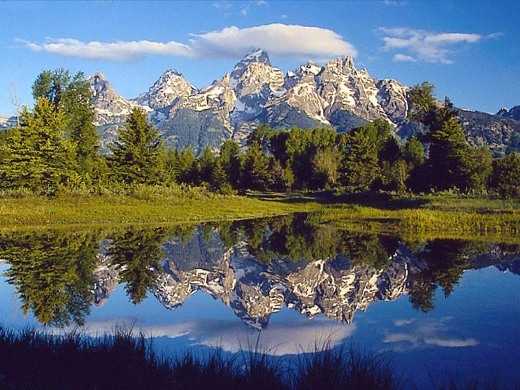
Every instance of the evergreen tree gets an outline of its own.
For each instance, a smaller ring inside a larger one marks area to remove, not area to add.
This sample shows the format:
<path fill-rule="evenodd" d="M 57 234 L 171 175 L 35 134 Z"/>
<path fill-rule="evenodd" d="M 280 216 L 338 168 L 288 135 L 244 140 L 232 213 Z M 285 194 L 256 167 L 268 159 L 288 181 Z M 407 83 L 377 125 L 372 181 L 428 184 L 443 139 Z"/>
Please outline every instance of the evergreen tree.
<path fill-rule="evenodd" d="M 239 146 L 237 143 L 231 140 L 227 140 L 222 144 L 220 151 L 220 157 L 219 155 L 220 164 L 224 171 L 226 175 L 227 182 L 234 188 L 237 189 L 240 183 L 241 167 L 240 151 Z"/>
<path fill-rule="evenodd" d="M 423 164 L 425 160 L 425 153 L 424 146 L 421 142 L 417 137 L 412 137 L 407 140 L 404 146 L 403 155 L 404 160 L 406 161 L 408 165 L 410 170 L 419 166 Z"/>
<path fill-rule="evenodd" d="M 327 188 L 335 186 L 337 181 L 340 162 L 340 155 L 334 148 L 327 148 L 325 149 L 319 149 L 315 154 L 312 161 L 313 171 L 313 177 L 314 187 L 320 189 Z"/>
<path fill-rule="evenodd" d="M 59 185 L 64 184 L 73 176 L 75 165 L 74 157 L 75 153 L 74 145 L 64 137 L 64 116 L 61 109 L 54 109 L 53 105 L 45 98 L 39 98 L 33 112 L 26 111 L 21 114 L 21 126 L 10 130 L 6 135 L 5 141 L 0 147 L 0 153 L 3 157 L 0 163 L 0 178 L 2 187 L 12 189 L 22 188 L 29 189 L 36 193 L 52 195 L 57 191 Z"/>
<path fill-rule="evenodd" d="M 178 154 L 178 179 L 181 183 L 190 184 L 196 184 L 198 180 L 197 161 L 193 152 L 192 148 L 188 148 L 181 150 Z"/>
<path fill-rule="evenodd" d="M 200 183 L 213 184 L 214 175 L 217 163 L 217 158 L 214 154 L 209 147 L 205 147 L 202 152 L 202 153 L 197 162 L 198 166 L 198 180 Z"/>
<path fill-rule="evenodd" d="M 166 236 L 167 232 L 162 228 L 139 231 L 128 231 L 113 237 L 108 253 L 114 265 L 118 266 L 121 270 L 120 275 L 121 281 L 126 284 L 125 289 L 129 297 L 134 304 L 140 303 L 146 297 L 147 293 L 154 285 L 156 280 L 156 276 L 160 268 L 160 261 L 163 256 L 162 244 Z"/>
<path fill-rule="evenodd" d="M 134 107 L 124 127 L 119 131 L 117 140 L 110 146 L 111 154 L 108 160 L 117 179 L 128 184 L 137 184 L 141 183 L 152 184 L 162 183 L 164 173 L 163 166 L 162 151 L 163 145 L 159 133 L 148 121 L 145 111 Z"/>
<path fill-rule="evenodd" d="M 32 87 L 34 99 L 45 98 L 53 105 L 54 109 L 63 112 L 63 124 L 66 134 L 76 146 L 76 158 L 78 171 L 85 180 L 98 179 L 102 172 L 99 166 L 101 158 L 98 156 L 99 138 L 94 125 L 94 111 L 92 101 L 92 95 L 89 83 L 83 73 L 79 72 L 72 76 L 64 68 L 53 71 L 43 71 L 37 78 Z"/>
<path fill-rule="evenodd" d="M 243 169 L 241 183 L 242 188 L 246 189 L 261 190 L 266 190 L 270 181 L 269 158 L 264 153 L 258 143 L 253 143 L 247 150 L 244 157 Z"/>
<path fill-rule="evenodd" d="M 493 161 L 493 169 L 490 182 L 492 188 L 499 194 L 504 197 L 513 197 L 520 198 L 520 153 L 511 153 L 503 158 Z"/>
<path fill-rule="evenodd" d="M 344 148 L 343 159 L 341 165 L 340 177 L 342 184 L 357 190 L 368 190 L 374 181 L 379 178 L 380 172 L 378 161 L 377 145 L 373 141 L 366 132 L 354 130 L 344 137 Z"/>

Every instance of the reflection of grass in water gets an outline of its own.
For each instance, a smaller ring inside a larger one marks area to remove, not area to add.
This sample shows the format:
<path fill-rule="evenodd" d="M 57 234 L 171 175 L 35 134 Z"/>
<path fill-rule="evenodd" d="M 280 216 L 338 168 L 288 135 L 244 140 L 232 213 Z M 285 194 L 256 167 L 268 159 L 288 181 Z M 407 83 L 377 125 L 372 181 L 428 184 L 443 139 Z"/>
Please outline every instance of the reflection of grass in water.
<path fill-rule="evenodd" d="M 64 336 L 53 336 L 29 330 L 17 333 L 0 329 L 0 387 L 14 388 L 91 389 L 119 388 L 188 389 L 289 389 L 391 389 L 400 387 L 396 377 L 387 364 L 379 357 L 350 350 L 329 350 L 327 345 L 301 358 L 296 367 L 283 364 L 283 361 L 271 359 L 266 352 L 257 348 L 250 352 L 243 351 L 231 357 L 225 357 L 217 351 L 206 356 L 196 356 L 189 353 L 179 358 L 167 359 L 158 356 L 151 351 L 151 341 L 142 337 L 133 337 L 129 331 L 118 331 L 115 335 L 93 339 L 74 333 Z"/>

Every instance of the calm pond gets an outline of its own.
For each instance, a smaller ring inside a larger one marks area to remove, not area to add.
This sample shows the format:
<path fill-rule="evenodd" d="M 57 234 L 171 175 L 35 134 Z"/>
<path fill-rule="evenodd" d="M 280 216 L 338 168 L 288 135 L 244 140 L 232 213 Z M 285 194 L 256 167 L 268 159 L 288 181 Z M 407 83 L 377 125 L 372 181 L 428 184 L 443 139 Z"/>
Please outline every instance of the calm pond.
<path fill-rule="evenodd" d="M 432 377 L 456 376 L 461 377 L 499 378 L 502 383 L 520 382 L 520 245 L 447 239 L 423 240 L 338 230 L 335 226 L 314 224 L 312 215 L 299 214 L 280 218 L 195 226 L 99 231 L 16 233 L 0 235 L 0 326 L 16 329 L 32 327 L 59 333 L 78 326 L 89 335 L 112 333 L 118 326 L 129 327 L 154 337 L 154 347 L 162 353 L 175 354 L 188 350 L 206 352 L 218 347 L 229 354 L 253 347 L 259 335 L 261 347 L 276 359 L 313 351 L 317 343 L 335 348 L 352 345 L 367 351 L 387 354 L 393 366 L 420 386 L 432 384 Z"/>

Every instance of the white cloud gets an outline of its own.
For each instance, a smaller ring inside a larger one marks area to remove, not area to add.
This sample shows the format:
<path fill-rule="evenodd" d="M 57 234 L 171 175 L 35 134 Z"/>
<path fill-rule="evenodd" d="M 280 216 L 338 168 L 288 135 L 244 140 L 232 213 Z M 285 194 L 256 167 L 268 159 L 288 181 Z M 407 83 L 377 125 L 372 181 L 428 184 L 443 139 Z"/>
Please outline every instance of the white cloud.
<path fill-rule="evenodd" d="M 115 329 L 133 329 L 136 333 L 141 332 L 147 337 L 164 337 L 175 339 L 185 338 L 188 344 L 222 349 L 228 352 L 235 352 L 253 350 L 257 348 L 257 339 L 259 349 L 272 356 L 313 352 L 318 348 L 333 348 L 342 343 L 355 332 L 357 326 L 327 321 L 308 321 L 301 323 L 272 323 L 259 333 L 256 329 L 251 328 L 236 320 L 202 320 L 188 321 L 175 324 L 139 324 L 134 321 L 117 320 L 97 321 L 89 321 L 81 331 L 92 336 L 100 336 L 114 333 Z M 57 330 L 58 334 L 65 330 Z"/>
<path fill-rule="evenodd" d="M 408 52 L 408 54 L 399 53 L 393 56 L 394 61 L 409 61 L 420 60 L 425 62 L 449 64 L 453 62 L 450 56 L 454 47 L 459 44 L 467 44 L 476 43 L 487 38 L 495 38 L 500 35 L 497 33 L 486 35 L 471 33 L 446 32 L 438 33 L 424 30 L 405 28 L 385 28 L 383 27 L 378 30 L 384 34 L 383 40 L 384 44 L 383 49 L 387 51 L 398 50 Z"/>
<path fill-rule="evenodd" d="M 107 42 L 95 41 L 85 42 L 74 39 L 64 38 L 58 39 L 47 39 L 44 43 L 40 43 L 21 41 L 25 46 L 34 51 L 39 52 L 46 52 L 65 56 L 96 60 L 123 61 L 131 60 L 149 55 L 188 56 L 192 56 L 192 49 L 187 45 L 175 41 L 165 42 L 157 42 L 145 40 L 137 41 L 123 41 Z"/>
<path fill-rule="evenodd" d="M 417 59 L 411 56 L 402 54 L 400 53 L 398 53 L 393 56 L 393 61 L 396 62 L 417 62 Z"/>
<path fill-rule="evenodd" d="M 398 319 L 393 321 L 394 325 L 398 327 L 402 326 L 409 325 L 415 322 L 415 319 Z"/>
<path fill-rule="evenodd" d="M 322 28 L 297 25 L 290 25 L 277 23 L 246 28 L 239 28 L 234 26 L 228 27 L 218 31 L 214 31 L 202 34 L 194 34 L 190 45 L 199 56 L 238 57 L 255 48 L 261 48 L 274 55 L 287 56 L 327 57 L 345 55 L 357 56 L 357 50 L 334 31 Z"/>
<path fill-rule="evenodd" d="M 394 344 L 394 350 L 406 350 L 418 348 L 423 348 L 432 346 L 436 347 L 453 348 L 473 347 L 479 345 L 479 341 L 471 337 L 453 337 L 454 331 L 450 329 L 447 325 L 451 319 L 450 317 L 446 317 L 435 320 L 435 319 L 418 322 L 412 319 L 408 320 L 395 320 L 393 324 L 397 327 L 408 327 L 409 331 L 390 332 L 385 335 L 383 342 L 389 344 Z"/>
<path fill-rule="evenodd" d="M 357 52 L 353 45 L 346 41 L 338 34 L 332 30 L 316 27 L 282 24 L 278 23 L 244 28 L 232 26 L 216 31 L 199 34 L 192 34 L 188 44 L 174 41 L 162 42 L 144 40 L 136 41 L 116 41 L 112 42 L 92 41 L 87 42 L 68 38 L 48 39 L 42 43 L 19 40 L 24 46 L 36 52 L 45 52 L 65 56 L 97 60 L 120 61 L 133 60 L 144 56 L 151 55 L 194 57 L 215 57 L 236 58 L 242 56 L 252 49 L 261 48 L 274 55 L 320 58 L 327 58 L 346 55 L 356 56 Z"/>

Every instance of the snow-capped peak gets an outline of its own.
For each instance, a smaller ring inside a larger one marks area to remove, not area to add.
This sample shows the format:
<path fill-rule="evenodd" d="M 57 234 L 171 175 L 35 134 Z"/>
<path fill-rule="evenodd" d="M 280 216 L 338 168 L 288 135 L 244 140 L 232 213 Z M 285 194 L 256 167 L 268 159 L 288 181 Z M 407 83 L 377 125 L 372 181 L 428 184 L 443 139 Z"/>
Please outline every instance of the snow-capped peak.
<path fill-rule="evenodd" d="M 149 91 L 135 99 L 138 104 L 149 107 L 153 109 L 160 109 L 170 105 L 177 99 L 181 97 L 187 97 L 194 93 L 196 89 L 188 82 L 184 79 L 182 73 L 179 72 L 173 69 L 167 69 L 160 77 L 150 88 Z"/>
<path fill-rule="evenodd" d="M 266 64 L 271 65 L 269 57 L 266 51 L 265 51 L 261 49 L 255 49 L 251 51 L 239 62 L 261 62 Z"/>

